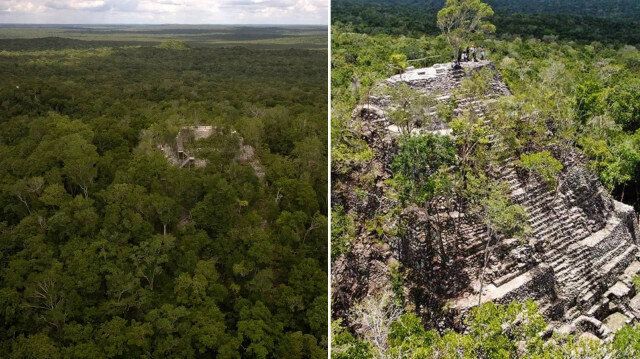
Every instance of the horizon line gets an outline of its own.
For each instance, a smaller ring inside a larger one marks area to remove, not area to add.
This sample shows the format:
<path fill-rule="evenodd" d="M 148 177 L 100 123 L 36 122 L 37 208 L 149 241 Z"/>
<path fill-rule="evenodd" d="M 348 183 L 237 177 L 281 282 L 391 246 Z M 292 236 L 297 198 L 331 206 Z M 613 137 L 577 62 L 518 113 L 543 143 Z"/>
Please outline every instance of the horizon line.
<path fill-rule="evenodd" d="M 122 25 L 150 25 L 161 26 L 174 25 L 197 26 L 205 25 L 226 26 L 328 26 L 330 24 L 318 23 L 299 24 L 293 23 L 284 23 L 280 24 L 276 23 L 17 23 L 10 23 L 12 22 L 4 23 L 0 22 L 0 26 L 13 25 L 26 25 L 31 26 L 35 25 L 44 26 L 76 26 L 99 25 L 117 26 Z"/>

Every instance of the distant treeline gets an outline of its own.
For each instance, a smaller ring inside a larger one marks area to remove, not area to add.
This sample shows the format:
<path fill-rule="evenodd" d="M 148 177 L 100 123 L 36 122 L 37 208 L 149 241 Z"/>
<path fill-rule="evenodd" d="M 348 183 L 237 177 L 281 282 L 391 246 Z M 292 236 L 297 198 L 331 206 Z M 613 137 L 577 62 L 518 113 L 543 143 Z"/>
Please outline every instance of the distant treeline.
<path fill-rule="evenodd" d="M 596 41 L 609 43 L 640 44 L 640 23 L 637 19 L 640 14 L 640 2 L 629 0 L 593 2 L 594 1 L 543 1 L 539 2 L 494 0 L 489 2 L 496 12 L 493 22 L 497 26 L 498 36 L 512 36 L 533 37 L 556 36 L 561 39 L 588 42 Z M 396 1 L 384 0 L 338 0 L 332 3 L 332 14 L 333 22 L 352 26 L 353 31 L 363 33 L 417 36 L 425 34 L 435 35 L 439 33 L 436 23 L 436 15 L 444 1 L 438 0 L 400 0 Z"/>
<path fill-rule="evenodd" d="M 126 41 L 107 41 L 91 40 L 93 41 L 64 38 L 51 36 L 53 37 L 25 39 L 0 39 L 0 51 L 33 51 L 53 49 L 91 49 L 101 47 L 124 46 L 135 46 L 150 45 L 154 42 Z"/>
<path fill-rule="evenodd" d="M 28 27 L 24 25 L 0 25 L 0 50 L 12 50 L 81 49 L 88 49 L 98 47 L 114 47 L 136 45 L 146 46 L 160 43 L 167 40 L 180 40 L 196 46 L 231 46 L 236 45 L 267 48 L 307 48 L 326 49 L 327 28 L 323 26 L 260 26 L 168 25 L 45 25 Z"/>

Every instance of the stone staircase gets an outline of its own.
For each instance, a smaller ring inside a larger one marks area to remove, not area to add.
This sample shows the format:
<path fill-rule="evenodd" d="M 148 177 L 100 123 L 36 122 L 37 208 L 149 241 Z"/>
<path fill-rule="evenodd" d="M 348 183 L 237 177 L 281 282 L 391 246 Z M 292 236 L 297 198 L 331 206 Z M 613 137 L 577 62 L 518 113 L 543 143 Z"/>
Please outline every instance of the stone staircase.
<path fill-rule="evenodd" d="M 625 286 L 632 286 L 629 278 L 639 272 L 637 239 L 640 235 L 633 209 L 612 200 L 595 177 L 586 171 L 583 160 L 576 154 L 558 154 L 564 166 L 557 188 L 551 188 L 534 176 L 521 173 L 515 159 L 506 159 L 495 172 L 497 180 L 505 182 L 512 202 L 523 206 L 528 215 L 529 232 L 524 240 L 500 237 L 490 247 L 491 256 L 482 297 L 486 300 L 506 301 L 516 299 L 535 298 L 544 313 L 564 324 L 594 316 L 594 322 L 600 320 L 606 323 L 605 317 L 595 319 L 594 311 L 609 306 L 608 298 L 614 286 L 623 281 Z M 387 83 L 403 82 L 422 92 L 437 94 L 440 102 L 455 100 L 454 114 L 469 113 L 490 126 L 490 105 L 500 97 L 511 93 L 497 74 L 492 81 L 490 94 L 481 98 L 455 98 L 455 91 L 474 70 L 493 65 L 486 63 L 465 63 L 462 68 L 455 68 L 448 64 L 437 65 L 431 68 L 415 70 L 390 78 Z M 459 244 L 467 274 L 473 283 L 483 262 L 485 248 L 489 239 L 484 225 L 462 214 L 456 231 L 450 231 L 444 238 L 449 249 Z M 477 287 L 473 284 L 470 292 L 454 299 L 453 306 L 463 310 L 477 303 Z M 379 98 L 375 108 L 363 109 L 379 121 L 384 115 L 384 108 L 390 104 Z M 626 303 L 616 304 L 619 311 L 630 318 L 640 314 L 640 296 L 637 308 L 632 310 Z M 491 146 L 502 146 L 500 139 L 495 134 L 488 137 Z"/>
<path fill-rule="evenodd" d="M 615 276 L 609 273 L 621 273 L 636 257 L 639 251 L 633 242 L 612 235 L 613 231 L 621 223 L 612 211 L 602 213 L 603 223 L 594 223 L 591 214 L 581 209 L 580 204 L 587 199 L 594 197 L 606 197 L 601 186 L 590 192 L 577 193 L 565 185 L 564 192 L 549 188 L 546 184 L 529 179 L 519 179 L 514 159 L 508 159 L 499 171 L 499 180 L 508 184 L 512 202 L 524 207 L 529 216 L 528 224 L 530 228 L 529 239 L 532 244 L 540 243 L 543 249 L 540 264 L 549 265 L 553 271 L 556 293 L 559 298 L 538 298 L 541 311 L 550 313 L 555 310 L 558 303 L 562 304 L 565 320 L 572 320 L 583 314 L 611 284 Z M 500 300 L 500 296 L 513 299 L 508 293 L 520 290 L 519 286 L 529 285 L 532 269 L 530 265 L 502 256 L 492 255 L 491 269 L 486 277 L 492 282 L 486 299 Z M 485 226 L 466 224 L 461 232 L 470 263 L 480 264 L 487 239 Z M 499 96 L 494 95 L 486 99 L 468 98 L 457 101 L 456 115 L 468 110 L 490 125 L 486 115 L 488 103 Z M 503 238 L 490 251 L 508 253 L 518 247 L 518 243 L 510 239 Z M 565 169 L 582 165 L 574 155 L 564 159 Z M 490 144 L 500 146 L 499 140 L 490 134 Z M 457 86 L 463 76 L 459 71 L 456 81 Z M 539 293 L 531 293 L 530 297 L 538 297 Z M 463 302 L 470 303 L 466 298 Z M 604 202 L 611 200 L 603 198 Z"/>
<path fill-rule="evenodd" d="M 508 184 L 512 201 L 523 206 L 529 215 L 528 223 L 530 230 L 527 238 L 530 245 L 539 248 L 535 265 L 512 258 L 511 253 L 524 245 L 521 241 L 503 237 L 491 249 L 492 254 L 489 273 L 485 277 L 488 284 L 483 292 L 484 300 L 508 301 L 514 299 L 536 298 L 542 311 L 546 313 L 560 313 L 563 322 L 571 321 L 586 314 L 590 308 L 603 300 L 603 296 L 609 289 L 630 266 L 638 256 L 638 248 L 628 230 L 629 224 L 624 222 L 620 214 L 620 208 L 609 208 L 602 211 L 603 221 L 594 221 L 589 212 L 588 201 L 612 201 L 599 187 L 587 193 L 564 191 L 558 193 L 533 179 L 519 179 L 514 164 L 507 164 L 502 169 L 500 179 Z M 480 224 L 464 223 L 459 231 L 467 254 L 466 260 L 471 268 L 478 268 L 481 264 L 487 239 L 486 228 Z M 536 271 L 543 266 L 550 267 L 553 277 L 553 296 L 547 296 L 531 284 Z M 458 308 L 476 305 L 477 299 L 469 300 L 474 295 L 464 295 L 458 302 Z M 576 173 L 563 173 L 567 182 L 576 182 Z M 631 311 L 621 306 L 623 313 L 628 317 Z M 469 276 L 477 275 L 477 271 L 469 269 Z M 625 207 L 618 203 L 615 207 Z"/>

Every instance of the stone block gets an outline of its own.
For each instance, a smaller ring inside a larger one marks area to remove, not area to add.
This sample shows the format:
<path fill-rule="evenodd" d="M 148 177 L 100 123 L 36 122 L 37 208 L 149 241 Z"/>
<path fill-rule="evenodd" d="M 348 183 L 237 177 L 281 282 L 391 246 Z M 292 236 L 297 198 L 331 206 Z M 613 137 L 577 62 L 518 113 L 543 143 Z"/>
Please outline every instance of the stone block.
<path fill-rule="evenodd" d="M 632 298 L 629 302 L 629 307 L 634 310 L 640 313 L 640 294 L 638 294 Z"/>
<path fill-rule="evenodd" d="M 615 312 L 607 317 L 604 321 L 603 323 L 609 330 L 609 331 L 614 333 L 616 332 L 624 326 L 630 319 L 630 318 L 623 314 L 619 312 Z"/>
<path fill-rule="evenodd" d="M 623 283 L 619 281 L 618 281 L 607 291 L 616 298 L 620 299 L 621 298 L 628 296 L 631 291 L 631 289 Z"/>

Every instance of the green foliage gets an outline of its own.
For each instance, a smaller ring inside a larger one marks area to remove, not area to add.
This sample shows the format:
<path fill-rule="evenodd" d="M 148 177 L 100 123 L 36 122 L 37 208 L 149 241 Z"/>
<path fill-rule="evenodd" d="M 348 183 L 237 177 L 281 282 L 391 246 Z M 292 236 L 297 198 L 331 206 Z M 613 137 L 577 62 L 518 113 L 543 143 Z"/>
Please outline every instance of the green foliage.
<path fill-rule="evenodd" d="M 355 338 L 342 324 L 341 320 L 332 321 L 331 327 L 332 333 L 331 337 L 332 339 L 332 348 L 331 357 L 341 359 L 370 359 L 374 358 L 374 353 L 369 343 Z"/>
<path fill-rule="evenodd" d="M 506 306 L 494 304 L 490 302 L 473 309 L 468 323 L 470 334 L 473 338 L 477 339 L 475 351 L 482 356 L 499 358 L 500 357 L 509 358 L 510 354 L 516 352 L 515 343 L 524 342 L 526 352 L 531 353 L 542 349 L 543 341 L 538 334 L 542 332 L 547 325 L 539 312 L 536 304 L 532 301 L 525 302 L 513 302 Z"/>
<path fill-rule="evenodd" d="M 189 48 L 188 44 L 184 41 L 170 39 L 172 40 L 166 40 L 161 42 L 158 46 L 158 48 L 162 49 L 177 50 L 188 50 Z"/>
<path fill-rule="evenodd" d="M 625 325 L 617 332 L 611 345 L 617 358 L 631 358 L 640 356 L 640 326 L 636 325 L 635 326 Z M 636 282 L 634 278 L 634 284 Z"/>
<path fill-rule="evenodd" d="M 590 79 L 578 85 L 575 90 L 576 104 L 576 112 L 577 120 L 584 125 L 590 117 L 596 116 L 601 114 L 603 109 L 602 98 L 602 91 L 601 86 L 596 80 Z"/>
<path fill-rule="evenodd" d="M 605 101 L 611 115 L 619 125 L 621 125 L 626 131 L 631 132 L 640 129 L 640 79 L 634 78 L 617 84 L 607 95 Z"/>
<path fill-rule="evenodd" d="M 481 167 L 484 151 L 489 142 L 488 138 L 490 129 L 486 125 L 484 120 L 471 112 L 466 112 L 453 118 L 449 124 L 451 128 L 455 143 L 458 149 L 459 159 L 460 166 L 466 170 L 470 167 Z"/>
<path fill-rule="evenodd" d="M 280 44 L 237 47 L 210 47 L 196 41 L 187 41 L 188 51 L 172 51 L 186 46 L 181 40 L 161 44 L 138 42 L 131 48 L 122 38 L 129 30 L 109 27 L 100 36 L 89 30 L 74 30 L 74 35 L 106 37 L 100 42 L 48 38 L 0 40 L 0 69 L 6 85 L 0 88 L 0 275 L 0 358 L 136 358 L 255 357 L 326 358 L 327 336 L 327 202 L 326 51 L 304 49 L 304 45 L 283 48 Z M 183 126 L 212 125 L 217 131 L 208 139 L 186 144 L 198 157 L 208 160 L 206 167 L 177 167 L 170 163 L 157 145 L 175 145 L 175 136 Z M 251 160 L 240 159 L 240 140 L 254 151 Z M 233 38 L 256 39 L 254 30 L 238 31 Z M 211 36 L 208 29 L 199 29 L 202 42 Z M 259 163 L 263 176 L 253 168 Z"/>
<path fill-rule="evenodd" d="M 558 1 L 557 2 L 488 1 L 497 12 L 492 21 L 497 25 L 497 37 L 486 37 L 481 41 L 458 38 L 453 41 L 476 43 L 486 49 L 513 95 L 502 98 L 488 106 L 487 118 L 479 119 L 470 112 L 454 116 L 451 109 L 454 101 L 439 106 L 438 111 L 453 130 L 453 160 L 440 161 L 443 146 L 435 142 L 423 147 L 400 138 L 399 149 L 392 166 L 393 182 L 404 200 L 418 203 L 451 190 L 463 197 L 469 213 L 484 221 L 493 234 L 521 237 L 527 234 L 527 215 L 523 207 L 512 203 L 507 195 L 509 186 L 496 182 L 485 169 L 496 169 L 506 158 L 519 157 L 521 165 L 554 187 L 563 166 L 545 147 L 560 151 L 580 151 L 586 155 L 590 167 L 610 190 L 625 201 L 640 206 L 635 192 L 640 176 L 638 163 L 637 80 L 640 69 L 640 52 L 633 45 L 640 44 L 635 2 Z M 332 103 L 345 115 L 333 123 L 332 134 L 342 133 L 348 122 L 347 110 L 364 101 L 371 90 L 369 85 L 394 73 L 387 65 L 391 54 L 405 54 L 418 67 L 449 60 L 448 47 L 443 36 L 430 36 L 438 33 L 436 14 L 443 1 L 432 2 L 371 0 L 343 0 L 333 2 Z M 506 306 L 487 303 L 472 311 L 465 324 L 469 331 L 462 334 L 450 331 L 440 334 L 422 326 L 418 317 L 406 313 L 393 325 L 388 340 L 387 357 L 437 358 L 604 358 L 615 352 L 620 358 L 636 357 L 636 332 L 629 327 L 619 333 L 613 346 L 571 336 L 556 336 L 550 341 L 540 340 L 539 335 L 546 325 L 531 302 Z M 465 81 L 453 97 L 482 96 L 487 94 L 490 70 Z M 344 146 L 343 137 L 333 136 L 333 146 Z M 354 79 L 365 79 L 355 91 Z M 494 147 L 489 138 L 500 142 Z"/>
<path fill-rule="evenodd" d="M 332 209 L 331 240 L 331 258 L 334 259 L 345 253 L 350 249 L 351 243 L 355 238 L 355 225 L 353 215 L 345 212 L 342 206 L 337 206 Z"/>
<path fill-rule="evenodd" d="M 605 1 L 589 0 L 574 1 L 570 0 L 547 1 L 503 0 L 486 0 L 496 12 L 491 21 L 496 25 L 496 34 L 502 38 L 532 38 L 581 42 L 586 43 L 596 42 L 639 45 L 640 41 L 640 33 L 637 20 L 640 15 L 640 7 L 635 0 L 609 0 Z M 399 0 L 335 0 L 332 4 L 332 20 L 334 24 L 349 25 L 355 32 L 373 34 L 403 35 L 417 37 L 425 35 L 437 35 L 440 31 L 437 25 L 437 14 L 445 2 L 444 0 L 433 1 Z"/>
<path fill-rule="evenodd" d="M 494 79 L 495 73 L 489 69 L 483 67 L 480 71 L 476 71 L 469 77 L 463 79 L 458 90 L 457 98 L 482 98 L 486 97 L 491 89 L 491 83 Z"/>
<path fill-rule="evenodd" d="M 511 203 L 509 197 L 505 194 L 508 187 L 503 185 L 491 186 L 487 196 L 483 201 L 483 205 L 486 211 L 485 220 L 486 225 L 490 228 L 492 232 L 501 234 L 512 237 L 521 237 L 525 235 L 528 229 L 527 221 L 528 215 L 525 209 L 520 205 Z"/>
<path fill-rule="evenodd" d="M 526 352 L 532 358 L 546 350 L 539 335 L 547 325 L 533 301 L 513 302 L 508 305 L 499 305 L 489 302 L 473 309 L 465 322 L 469 329 L 464 335 L 449 330 L 442 335 L 433 330 L 425 330 L 420 321 L 414 314 L 404 314 L 392 325 L 389 337 L 390 353 L 402 353 L 408 357 L 427 358 L 506 358 L 523 357 L 517 346 L 523 345 Z"/>
<path fill-rule="evenodd" d="M 434 347 L 442 337 L 436 331 L 432 330 L 425 330 L 419 318 L 414 313 L 407 313 L 402 315 L 399 319 L 392 323 L 389 335 L 389 353 L 392 356 L 405 356 L 419 358 L 433 358 L 437 353 Z"/>
<path fill-rule="evenodd" d="M 428 135 L 406 136 L 401 138 L 398 153 L 393 159 L 392 166 L 394 173 L 394 180 L 400 189 L 403 200 L 420 204 L 426 202 L 436 193 L 446 187 L 446 182 L 444 177 L 438 174 L 440 170 L 453 164 L 456 155 L 454 143 L 449 137 L 427 134 Z"/>
<path fill-rule="evenodd" d="M 554 341 L 545 341 L 539 336 L 548 326 L 533 300 L 502 305 L 489 302 L 472 309 L 465 323 L 469 330 L 462 334 L 449 330 L 441 334 L 434 330 L 426 330 L 417 316 L 411 313 L 405 314 L 392 324 L 389 336 L 390 348 L 386 354 L 397 357 L 454 359 L 459 358 L 469 359 L 482 358 L 522 358 L 531 359 L 554 358 L 604 358 L 609 347 L 600 343 L 572 336 L 554 337 Z M 617 354 L 630 353 L 631 356 L 614 356 L 622 358 L 632 357 L 635 352 L 633 348 L 636 333 L 632 329 L 628 328 L 618 333 L 614 345 L 622 349 Z"/>
<path fill-rule="evenodd" d="M 456 56 L 462 48 L 474 44 L 471 42 L 482 40 L 483 35 L 495 32 L 495 26 L 485 19 L 494 15 L 493 9 L 488 5 L 480 0 L 446 0 L 444 7 L 437 14 L 437 25 L 447 39 Z"/>
<path fill-rule="evenodd" d="M 521 155 L 519 165 L 526 170 L 534 173 L 541 177 L 543 181 L 545 181 L 549 187 L 553 188 L 557 183 L 558 176 L 564 167 L 562 163 L 555 158 L 549 151 L 542 151 L 540 152 L 530 153 Z"/>
<path fill-rule="evenodd" d="M 332 165 L 335 172 L 341 174 L 347 173 L 349 169 L 363 166 L 371 161 L 374 155 L 373 150 L 369 147 L 367 143 L 348 134 L 343 137 L 343 142 L 334 146 L 332 150 Z"/>
<path fill-rule="evenodd" d="M 383 92 L 388 95 L 394 107 L 386 113 L 389 120 L 394 124 L 399 127 L 403 134 L 409 135 L 415 127 L 423 126 L 427 127 L 431 120 L 426 113 L 426 109 L 436 104 L 432 97 L 422 94 L 408 86 L 406 83 L 386 87 Z"/>
<path fill-rule="evenodd" d="M 630 183 L 638 179 L 638 172 L 640 169 L 640 130 L 633 134 L 629 134 L 618 132 L 608 131 L 600 135 L 591 133 L 586 135 L 579 140 L 579 143 L 586 155 L 591 159 L 590 166 L 599 176 L 604 185 L 611 190 L 617 187 Z"/>
<path fill-rule="evenodd" d="M 402 307 L 404 303 L 405 296 L 404 291 L 404 275 L 402 270 L 402 266 L 400 262 L 392 262 L 389 266 L 391 288 L 394 296 L 394 300 L 396 305 Z"/>
<path fill-rule="evenodd" d="M 461 169 L 477 163 L 482 165 L 499 157 L 503 159 L 553 145 L 563 149 L 578 147 L 588 156 L 590 167 L 600 178 L 604 185 L 623 200 L 640 208 L 640 202 L 632 189 L 638 185 L 637 94 L 640 52 L 634 47 L 623 44 L 640 44 L 640 34 L 633 20 L 622 23 L 610 16 L 608 20 L 567 15 L 574 10 L 593 16 L 593 9 L 599 7 L 574 9 L 570 3 L 553 4 L 565 8 L 557 14 L 550 14 L 549 4 L 529 4 L 492 1 L 490 5 L 498 11 L 493 20 L 497 24 L 498 38 L 486 38 L 479 45 L 487 49 L 514 96 L 502 99 L 488 111 L 491 126 L 477 122 L 471 115 L 454 117 L 446 103 L 438 106 L 438 115 L 450 122 L 457 136 L 464 135 L 458 142 Z M 405 54 L 409 60 L 420 59 L 411 65 L 426 66 L 449 60 L 443 37 L 423 36 L 437 33 L 436 14 L 443 2 L 420 4 L 408 0 L 399 2 L 343 0 L 333 3 L 332 10 L 336 24 L 333 28 L 332 77 L 333 107 L 351 110 L 368 90 L 362 85 L 357 97 L 350 89 L 351 81 L 363 74 L 371 81 L 393 74 L 386 66 L 392 53 Z M 456 96 L 485 93 L 487 81 L 481 75 L 463 81 L 463 88 Z M 341 136 L 336 136 L 347 122 L 332 121 L 333 149 L 350 148 Z M 489 132 L 508 145 L 499 153 L 488 153 L 486 143 Z M 515 15 L 498 9 L 525 9 L 523 14 Z M 616 4 L 615 9 L 629 11 L 633 6 Z M 532 8 L 546 8 L 544 15 L 535 15 Z"/>
<path fill-rule="evenodd" d="M 632 281 L 636 290 L 640 290 L 640 276 L 637 275 L 632 278 Z"/>
<path fill-rule="evenodd" d="M 407 57 L 405 54 L 401 54 L 395 53 L 390 56 L 390 61 L 396 73 L 400 73 L 404 71 L 408 66 Z"/>

